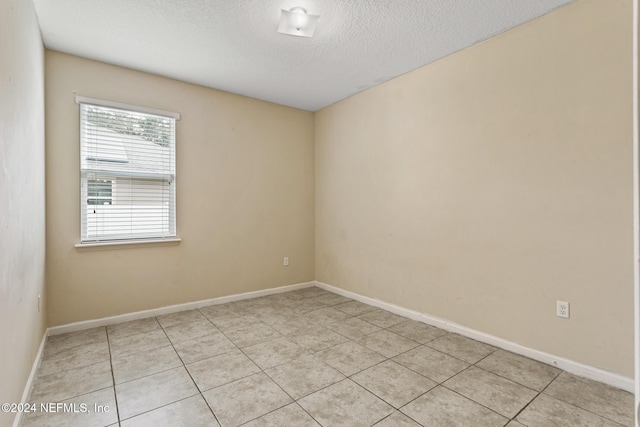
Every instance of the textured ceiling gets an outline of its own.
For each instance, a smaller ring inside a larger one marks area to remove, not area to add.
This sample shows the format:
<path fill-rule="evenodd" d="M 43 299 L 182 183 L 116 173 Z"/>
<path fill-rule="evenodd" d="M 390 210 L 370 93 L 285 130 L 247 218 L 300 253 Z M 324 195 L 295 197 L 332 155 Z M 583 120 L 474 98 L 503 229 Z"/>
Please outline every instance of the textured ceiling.
<path fill-rule="evenodd" d="M 47 48 L 298 108 L 314 111 L 547 13 L 573 0 L 190 0 L 34 0 L 44 41 Z M 280 10 L 302 5 L 309 13 L 322 15 L 313 38 L 296 37 L 277 33 Z"/>

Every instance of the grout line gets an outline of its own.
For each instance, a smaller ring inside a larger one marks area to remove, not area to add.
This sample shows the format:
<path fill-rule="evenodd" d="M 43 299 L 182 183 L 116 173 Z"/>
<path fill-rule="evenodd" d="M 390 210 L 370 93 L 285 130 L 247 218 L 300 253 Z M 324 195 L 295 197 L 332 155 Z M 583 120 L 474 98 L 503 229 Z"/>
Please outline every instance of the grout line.
<path fill-rule="evenodd" d="M 496 348 L 495 350 L 480 359 L 455 375 L 444 381 L 441 385 L 449 390 L 458 394 L 463 397 L 496 413 L 510 420 L 515 421 L 515 418 L 532 402 L 536 399 L 541 392 L 531 388 L 523 385 L 503 376 L 477 366 L 478 363 L 495 353 L 498 349 Z M 527 389 L 538 393 L 532 398 L 512 417 L 507 416 L 499 413 L 495 410 L 467 396 L 465 396 L 458 392 L 444 385 L 444 383 L 459 375 L 463 372 L 471 368 L 474 367 L 483 371 L 497 376 L 519 386 L 525 387 Z"/>
<path fill-rule="evenodd" d="M 295 399 L 294 404 L 298 407 L 304 412 L 319 425 L 321 425 L 320 422 L 301 405 L 297 399 L 296 401 Z"/>
<path fill-rule="evenodd" d="M 138 351 L 122 356 L 124 358 L 139 353 L 157 350 L 162 348 L 171 346 L 179 360 L 180 360 L 181 366 L 175 366 L 165 369 L 120 383 L 123 384 L 138 380 L 175 369 L 181 367 L 187 372 L 198 392 L 197 394 L 179 399 L 165 404 L 133 416 L 127 419 L 133 418 L 138 416 L 190 398 L 199 395 L 204 399 L 206 404 L 208 405 L 208 403 L 200 391 L 183 361 L 175 348 L 174 343 L 168 336 L 165 329 L 156 317 L 153 317 L 169 342 L 169 344 L 158 347 Z M 157 331 L 158 329 L 127 335 L 125 337 L 145 334 Z M 193 322 L 180 322 L 170 326 L 182 324 L 187 324 Z M 114 388 L 115 386 L 115 377 L 114 379 Z M 113 366 L 112 368 L 112 374 L 113 372 Z M 207 320 L 206 316 L 203 315 Z"/>
<path fill-rule="evenodd" d="M 113 367 L 113 363 L 111 349 L 111 345 L 108 331 L 105 325 L 105 334 L 107 338 L 107 343 L 109 354 L 109 360 L 112 380 L 113 386 L 114 399 L 116 406 L 116 413 L 118 425 L 121 423 L 121 419 L 119 411 L 118 398 L 116 388 L 116 384 L 114 372 Z"/>
<path fill-rule="evenodd" d="M 596 416 L 610 421 L 621 426 L 625 426 L 624 425 L 604 415 L 596 413 L 588 409 L 579 406 L 572 403 L 550 394 L 544 393 L 551 385 L 554 382 L 564 373 L 566 373 L 569 375 L 574 375 L 562 370 L 561 370 L 552 381 L 544 387 L 542 391 L 540 391 L 536 397 L 536 399 L 539 395 L 543 394 L 547 397 L 552 398 L 569 405 L 584 411 Z M 594 381 L 593 379 L 589 381 Z M 609 387 L 614 387 L 606 385 Z"/>
<path fill-rule="evenodd" d="M 267 373 L 266 370 L 261 367 L 251 359 L 251 357 L 245 353 L 243 349 L 238 346 L 221 330 L 219 331 L 231 342 L 236 346 L 238 350 L 254 364 L 261 372 L 254 373 L 250 375 L 234 380 L 226 384 L 229 384 L 240 379 L 247 378 L 247 377 L 261 373 L 271 380 L 276 386 L 282 390 L 282 392 L 286 394 L 292 401 L 271 411 L 261 415 L 242 424 L 245 424 L 254 420 L 262 417 L 266 415 L 274 412 L 280 409 L 293 403 L 298 404 L 298 406 L 313 419 L 317 422 L 314 418 L 297 403 L 297 400 L 292 397 L 288 392 Z M 288 339 L 284 334 L 269 325 L 265 323 L 260 319 L 260 321 L 274 330 L 278 333 L 283 337 Z M 281 366 L 292 361 L 288 361 L 276 366 Z M 306 351 L 307 349 L 301 346 L 294 342 L 298 346 Z M 251 312 L 249 315 L 253 315 Z M 271 367 L 267 369 L 275 368 Z M 288 340 L 292 342 L 294 341 Z M 257 345 L 262 343 L 258 343 Z"/>
<path fill-rule="evenodd" d="M 153 408 L 132 416 L 121 421 L 119 422 L 122 422 L 127 421 L 142 415 L 147 414 L 154 411 L 174 404 L 200 395 L 199 393 L 193 395 L 184 397 L 168 403 Z"/>
<path fill-rule="evenodd" d="M 512 420 L 518 422 L 516 419 L 518 415 L 519 415 L 535 401 L 551 384 L 552 383 L 558 378 L 563 371 L 560 371 L 543 389 L 537 392 L 536 396 L 529 401 L 520 411 L 512 417 Z"/>
<path fill-rule="evenodd" d="M 198 392 L 198 396 L 203 399 L 213 416 L 216 421 L 220 425 L 220 421 L 217 417 L 211 406 L 207 400 L 204 396 L 198 385 L 191 374 L 191 372 L 187 369 L 186 365 L 176 349 L 173 341 L 167 336 L 171 346 L 178 357 L 182 364 L 183 369 L 184 369 L 196 388 Z M 203 316 L 217 329 L 209 319 L 202 313 L 201 313 L 199 309 L 195 309 Z M 164 328 L 156 316 L 156 320 L 164 332 Z M 190 396 L 189 398 L 194 396 Z M 166 336 L 166 330 L 165 333 Z"/>
<path fill-rule="evenodd" d="M 463 395 L 455 390 L 452 389 L 443 384 L 440 384 L 441 387 L 445 388 L 445 389 L 454 393 L 465 399 L 470 401 L 506 419 L 507 419 L 507 425 L 509 421 L 510 423 L 511 418 L 509 416 L 502 414 L 491 408 L 466 396 Z"/>
<path fill-rule="evenodd" d="M 533 391 L 537 393 L 540 393 L 540 391 L 535 389 L 531 387 L 520 383 L 502 375 L 491 371 L 475 364 L 474 364 L 470 366 L 472 366 L 485 372 L 496 376 L 500 378 L 510 382 L 518 386 L 523 387 L 529 390 Z"/>

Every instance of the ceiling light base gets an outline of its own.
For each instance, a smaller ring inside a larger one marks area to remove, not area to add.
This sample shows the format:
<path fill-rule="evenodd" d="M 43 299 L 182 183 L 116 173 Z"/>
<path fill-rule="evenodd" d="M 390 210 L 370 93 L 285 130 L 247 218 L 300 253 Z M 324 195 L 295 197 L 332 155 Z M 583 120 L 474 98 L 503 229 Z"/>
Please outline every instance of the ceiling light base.
<path fill-rule="evenodd" d="M 310 15 L 303 7 L 295 7 L 288 10 L 281 10 L 281 17 L 278 32 L 284 34 L 303 37 L 313 37 L 320 15 Z"/>

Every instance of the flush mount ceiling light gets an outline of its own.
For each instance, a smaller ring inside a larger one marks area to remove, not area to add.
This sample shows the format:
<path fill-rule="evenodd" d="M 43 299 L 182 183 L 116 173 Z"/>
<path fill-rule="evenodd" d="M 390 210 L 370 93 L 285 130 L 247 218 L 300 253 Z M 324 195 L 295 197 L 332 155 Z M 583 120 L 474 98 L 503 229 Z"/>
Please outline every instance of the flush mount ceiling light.
<path fill-rule="evenodd" d="M 289 10 L 281 10 L 281 17 L 278 29 L 279 33 L 305 37 L 312 37 L 319 19 L 320 15 L 310 15 L 303 7 L 294 7 Z"/>

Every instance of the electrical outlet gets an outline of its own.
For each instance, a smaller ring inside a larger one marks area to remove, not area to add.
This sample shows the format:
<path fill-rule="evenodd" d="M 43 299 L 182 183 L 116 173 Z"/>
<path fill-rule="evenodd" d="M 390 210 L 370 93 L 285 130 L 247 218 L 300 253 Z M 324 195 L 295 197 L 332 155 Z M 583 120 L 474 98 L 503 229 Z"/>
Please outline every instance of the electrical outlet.
<path fill-rule="evenodd" d="M 289 259 L 288 257 L 284 257 L 283 265 L 286 266 L 290 265 L 289 264 Z"/>
<path fill-rule="evenodd" d="M 561 301 L 557 301 L 556 312 L 557 317 L 567 318 L 567 320 L 570 316 L 569 307 L 569 303 L 567 302 Z"/>

